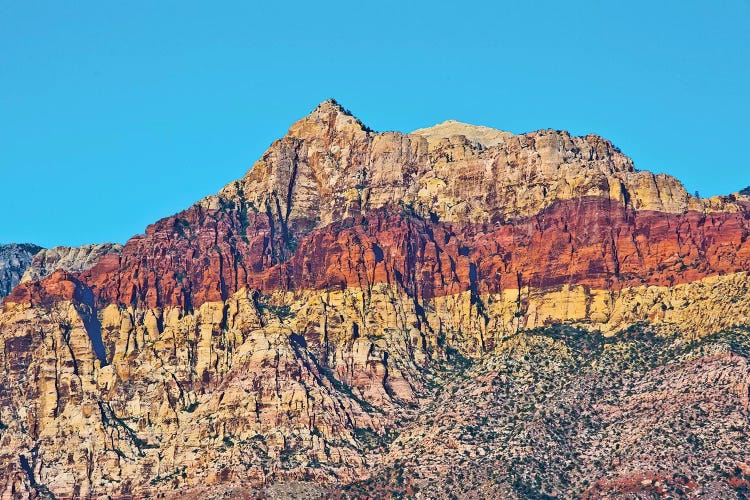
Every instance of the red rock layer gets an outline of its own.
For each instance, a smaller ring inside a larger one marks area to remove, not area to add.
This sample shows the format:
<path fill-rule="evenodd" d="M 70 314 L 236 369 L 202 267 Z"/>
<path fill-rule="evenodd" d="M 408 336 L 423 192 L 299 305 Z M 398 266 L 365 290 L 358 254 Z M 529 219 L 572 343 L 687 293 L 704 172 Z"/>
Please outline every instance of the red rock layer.
<path fill-rule="evenodd" d="M 51 277 L 41 283 L 18 286 L 7 302 L 41 302 L 56 294 L 72 299 L 72 291 L 84 284 L 91 288 L 99 304 L 118 303 L 157 306 L 178 305 L 189 309 L 207 301 L 222 300 L 245 285 L 265 291 L 284 289 L 322 289 L 371 286 L 376 283 L 390 283 L 417 297 L 428 298 L 470 290 L 483 294 L 521 286 L 543 289 L 571 283 L 606 289 L 644 285 L 671 285 L 689 282 L 713 275 L 750 270 L 750 209 L 735 213 L 685 213 L 680 215 L 649 211 L 635 211 L 599 197 L 559 202 L 533 217 L 485 225 L 466 225 L 421 219 L 404 206 L 375 210 L 362 217 L 350 218 L 310 232 L 304 227 L 287 228 L 270 214 L 246 213 L 231 206 L 209 211 L 198 206 L 150 226 L 146 234 L 129 240 L 121 256 L 107 255 L 93 268 L 76 276 L 72 285 L 62 286 L 65 276 Z"/>
<path fill-rule="evenodd" d="M 693 212 L 678 215 L 646 211 L 633 211 L 599 197 L 558 203 L 534 217 L 491 225 L 460 225 L 427 221 L 404 214 L 373 213 L 360 220 L 347 220 L 315 232 L 304 239 L 293 258 L 253 285 L 262 288 L 298 288 L 363 287 L 382 282 L 396 284 L 410 293 L 426 298 L 471 290 L 484 294 L 524 286 L 541 289 L 567 284 L 580 284 L 602 289 L 619 288 L 642 285 L 671 285 L 693 281 L 712 275 L 750 270 L 750 212 L 705 214 Z"/>
<path fill-rule="evenodd" d="M 43 280 L 27 282 L 17 287 L 13 291 L 13 298 L 8 300 L 8 302 L 19 303 L 26 303 L 43 306 L 50 306 L 60 300 L 65 300 L 91 304 L 93 297 L 91 289 L 72 274 L 62 271 L 57 271 L 52 274 Z"/>

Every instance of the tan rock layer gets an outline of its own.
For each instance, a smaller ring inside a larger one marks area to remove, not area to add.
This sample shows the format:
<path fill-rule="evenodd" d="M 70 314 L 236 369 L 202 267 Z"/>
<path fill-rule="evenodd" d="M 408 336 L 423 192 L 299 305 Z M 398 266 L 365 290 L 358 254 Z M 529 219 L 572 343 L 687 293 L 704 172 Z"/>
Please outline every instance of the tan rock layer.
<path fill-rule="evenodd" d="M 737 210 L 731 198 L 702 200 L 689 195 L 679 181 L 669 176 L 636 170 L 632 161 L 607 140 L 597 136 L 574 137 L 563 131 L 546 130 L 511 136 L 498 131 L 486 148 L 476 137 L 490 134 L 486 129 L 464 126 L 447 135 L 440 126 L 410 135 L 393 132 L 373 133 L 334 102 L 327 101 L 291 127 L 287 135 L 274 143 L 243 179 L 229 184 L 217 197 L 204 200 L 203 206 L 215 206 L 223 200 L 247 205 L 249 210 L 272 214 L 290 227 L 316 220 L 325 225 L 349 216 L 401 202 L 410 205 L 423 217 L 434 216 L 445 222 L 480 223 L 534 215 L 557 201 L 593 196 L 609 198 L 636 209 L 681 213 L 687 210 Z"/>

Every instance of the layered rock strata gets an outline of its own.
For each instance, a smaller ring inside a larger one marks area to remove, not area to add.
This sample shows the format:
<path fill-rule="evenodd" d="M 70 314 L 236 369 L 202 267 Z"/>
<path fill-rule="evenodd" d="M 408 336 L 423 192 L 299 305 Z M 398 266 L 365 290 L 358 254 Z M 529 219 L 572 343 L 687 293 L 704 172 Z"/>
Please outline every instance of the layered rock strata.
<path fill-rule="evenodd" d="M 245 176 L 179 214 L 162 219 L 117 251 L 102 252 L 87 270 L 58 270 L 40 281 L 31 275 L 6 298 L 0 318 L 0 357 L 6 369 L 0 389 L 0 493 L 84 497 L 91 495 L 145 495 L 217 484 L 260 489 L 272 484 L 357 484 L 390 472 L 375 466 L 406 458 L 417 449 L 391 443 L 410 421 L 419 437 L 419 414 L 441 399 L 442 389 L 468 363 L 497 363 L 529 329 L 574 324 L 579 339 L 619 336 L 625 328 L 646 329 L 675 342 L 694 342 L 749 323 L 750 305 L 747 274 L 750 269 L 750 201 L 741 195 L 703 199 L 690 196 L 675 178 L 636 170 L 631 160 L 605 139 L 549 130 L 517 135 L 451 122 L 410 134 L 373 132 L 333 101 L 326 101 L 277 140 Z M 602 466 L 587 471 L 591 483 L 570 485 L 576 493 L 600 491 L 617 479 Z M 731 360 L 720 358 L 715 369 L 733 371 L 717 392 L 744 384 Z M 576 354 L 563 344 L 549 344 L 562 358 L 538 369 L 546 371 Z M 499 379 L 477 374 L 466 390 L 483 391 Z M 610 403 L 615 414 L 635 414 L 620 392 Z M 454 438 L 439 428 L 433 437 L 441 448 Z M 633 478 L 652 469 L 633 463 Z"/>

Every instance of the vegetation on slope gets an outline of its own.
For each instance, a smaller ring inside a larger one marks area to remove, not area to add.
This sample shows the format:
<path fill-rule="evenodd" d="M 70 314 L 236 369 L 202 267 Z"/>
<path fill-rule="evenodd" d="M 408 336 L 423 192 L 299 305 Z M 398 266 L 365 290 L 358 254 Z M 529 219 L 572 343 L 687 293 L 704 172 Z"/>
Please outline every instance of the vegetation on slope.
<path fill-rule="evenodd" d="M 748 361 L 750 342 L 744 329 L 724 332 L 693 342 L 661 337 L 641 324 L 613 338 L 561 326 L 522 333 L 509 340 L 500 351 L 456 372 L 445 371 L 434 401 L 410 422 L 388 450 L 377 475 L 334 492 L 342 497 L 410 496 L 419 490 L 428 498 L 482 498 L 497 495 L 507 498 L 599 497 L 603 495 L 634 495 L 645 497 L 697 495 L 710 492 L 726 497 L 745 498 L 750 484 L 750 466 L 744 462 L 750 454 L 747 407 Z"/>

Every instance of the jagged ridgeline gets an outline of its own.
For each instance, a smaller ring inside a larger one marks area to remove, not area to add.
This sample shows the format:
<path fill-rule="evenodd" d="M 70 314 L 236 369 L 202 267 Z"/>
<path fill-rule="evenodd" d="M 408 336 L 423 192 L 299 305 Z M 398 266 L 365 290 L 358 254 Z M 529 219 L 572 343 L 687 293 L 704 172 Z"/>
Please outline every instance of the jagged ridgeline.
<path fill-rule="evenodd" d="M 8 495 L 55 495 L 61 497 L 175 495 L 375 496 L 394 495 L 540 497 L 631 495 L 698 495 L 709 490 L 740 497 L 747 484 L 747 348 L 750 203 L 743 195 L 703 199 L 690 195 L 675 178 L 636 169 L 631 160 L 606 139 L 550 130 L 516 134 L 450 121 L 409 134 L 372 131 L 334 101 L 325 101 L 271 145 L 245 176 L 182 212 L 154 223 L 116 252 L 105 252 L 80 269 L 64 268 L 24 279 L 4 300 L 0 317 L 0 353 L 6 366 L 0 390 L 0 490 Z"/>
<path fill-rule="evenodd" d="M 69 272 L 79 272 L 91 267 L 104 255 L 110 253 L 120 253 L 122 246 L 117 244 L 107 243 L 103 244 L 93 244 L 74 247 L 60 246 L 48 249 L 43 248 L 33 244 L 14 244 L 0 245 L 0 302 L 20 282 L 24 281 L 39 280 L 51 274 L 57 270 L 63 270 Z"/>

